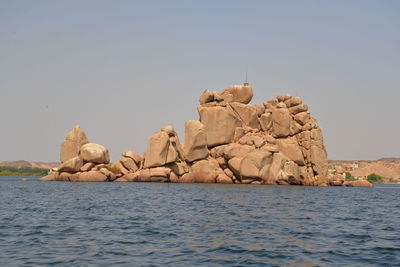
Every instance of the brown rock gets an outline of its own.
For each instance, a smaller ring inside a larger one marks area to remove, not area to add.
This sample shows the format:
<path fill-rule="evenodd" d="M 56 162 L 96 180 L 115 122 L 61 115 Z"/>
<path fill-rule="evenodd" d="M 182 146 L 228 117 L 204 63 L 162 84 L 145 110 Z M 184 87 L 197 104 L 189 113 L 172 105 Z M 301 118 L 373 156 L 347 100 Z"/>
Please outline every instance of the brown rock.
<path fill-rule="evenodd" d="M 138 170 L 138 167 L 132 158 L 129 158 L 128 157 L 120 159 L 120 163 L 129 171 L 134 172 Z"/>
<path fill-rule="evenodd" d="M 295 98 L 291 98 L 285 101 L 285 105 L 286 104 L 288 108 L 302 104 L 302 99 L 299 97 L 293 97 Z"/>
<path fill-rule="evenodd" d="M 288 184 L 295 185 L 301 185 L 303 182 L 300 177 L 300 173 L 298 165 L 296 164 L 292 161 L 286 161 L 283 168 L 283 172 Z"/>
<path fill-rule="evenodd" d="M 57 181 L 58 179 L 58 177 L 59 173 L 57 172 L 50 172 L 49 174 L 45 176 L 38 179 L 38 181 Z"/>
<path fill-rule="evenodd" d="M 227 144 L 233 141 L 235 131 L 236 127 L 240 127 L 242 125 L 241 121 L 237 118 L 231 109 L 224 107 L 216 106 L 218 107 L 200 107 L 199 110 L 201 124 L 202 122 L 205 127 L 206 137 L 208 147 L 212 147 L 218 145 Z"/>
<path fill-rule="evenodd" d="M 142 157 L 140 155 L 133 151 L 129 150 L 130 151 L 127 151 L 123 153 L 122 154 L 123 157 L 125 157 L 133 159 L 137 166 L 140 166 L 141 160 L 142 162 Z"/>
<path fill-rule="evenodd" d="M 116 175 L 121 174 L 125 175 L 130 171 L 124 167 L 120 161 L 117 161 L 112 164 L 111 164 L 110 168 Z"/>
<path fill-rule="evenodd" d="M 282 153 L 291 160 L 295 162 L 296 164 L 300 165 L 304 165 L 305 163 L 303 154 L 299 146 L 295 137 L 291 137 L 283 139 L 278 139 L 277 142 L 278 148 L 281 153 Z"/>
<path fill-rule="evenodd" d="M 297 113 L 294 117 L 294 120 L 302 126 L 303 126 L 309 121 L 310 117 L 310 113 L 306 112 L 299 112 L 301 113 Z"/>
<path fill-rule="evenodd" d="M 233 172 L 228 168 L 226 168 L 223 170 L 226 175 L 231 178 L 235 177 L 234 176 Z"/>
<path fill-rule="evenodd" d="M 206 134 L 204 126 L 200 121 L 194 120 L 190 120 L 185 123 L 185 142 L 184 146 L 183 151 L 185 158 L 188 162 L 192 162 L 196 160 L 204 159 L 208 157 L 209 153 L 207 146 Z"/>
<path fill-rule="evenodd" d="M 294 106 L 289 108 L 290 113 L 294 115 L 299 113 L 302 112 L 306 112 L 308 110 L 308 106 L 305 104 L 299 104 L 301 105 Z"/>
<path fill-rule="evenodd" d="M 278 102 L 277 100 L 269 100 L 263 103 L 266 109 L 265 113 L 266 112 L 268 111 L 266 110 L 271 110 L 277 106 Z"/>
<path fill-rule="evenodd" d="M 182 183 L 193 183 L 194 181 L 194 177 L 192 173 L 190 172 L 188 173 L 186 173 L 179 178 L 179 182 Z"/>
<path fill-rule="evenodd" d="M 177 135 L 173 137 L 170 137 L 170 146 L 172 146 L 178 154 L 178 158 L 182 160 L 185 160 L 183 149 L 183 148 L 181 144 Z"/>
<path fill-rule="evenodd" d="M 83 172 L 79 174 L 78 182 L 103 182 L 107 180 L 107 178 L 105 175 L 98 171 L 90 171 L 88 172 Z"/>
<path fill-rule="evenodd" d="M 258 118 L 259 117 L 263 114 L 264 114 L 265 110 L 265 106 L 262 104 L 257 104 L 255 105 L 254 105 L 256 109 L 257 113 Z"/>
<path fill-rule="evenodd" d="M 171 143 L 171 141 L 168 149 L 168 150 L 166 162 L 166 164 L 172 163 L 178 161 L 179 158 L 178 153 L 175 148 Z"/>
<path fill-rule="evenodd" d="M 290 127 L 291 117 L 288 109 L 281 107 L 283 108 L 277 108 L 272 111 L 271 119 L 272 121 L 272 135 L 275 137 L 285 137 L 289 136 L 290 132 Z M 279 103 L 278 106 L 279 107 L 279 105 L 284 103 Z"/>
<path fill-rule="evenodd" d="M 129 173 L 121 177 L 122 178 L 126 180 L 128 182 L 136 182 L 140 181 L 139 177 L 141 172 L 137 171 L 133 173 Z"/>
<path fill-rule="evenodd" d="M 253 96 L 253 92 L 252 88 L 247 84 L 249 83 L 245 83 L 242 85 L 236 85 L 225 88 L 221 94 L 222 98 L 223 97 L 226 102 L 237 102 L 245 104 L 248 104 L 251 100 Z"/>
<path fill-rule="evenodd" d="M 322 131 L 318 128 L 319 129 L 315 129 L 311 130 L 311 147 L 310 151 L 311 157 L 311 161 L 313 169 L 317 174 L 323 177 L 327 176 L 328 170 L 328 166 L 327 153 L 323 143 Z"/>
<path fill-rule="evenodd" d="M 73 128 L 67 135 L 60 148 L 60 159 L 61 163 L 63 163 L 73 158 L 78 156 L 79 154 L 80 147 L 85 144 L 89 143 L 84 131 L 81 129 L 79 125 Z"/>
<path fill-rule="evenodd" d="M 223 154 L 225 159 L 228 160 L 229 160 L 235 157 L 239 157 L 241 158 L 248 154 L 249 153 L 255 150 L 254 147 L 246 145 L 242 145 L 233 143 L 225 147 L 224 150 Z"/>
<path fill-rule="evenodd" d="M 355 181 L 345 181 L 343 184 L 343 186 L 360 187 L 373 187 L 373 186 L 369 181 L 365 180 L 357 180 Z"/>
<path fill-rule="evenodd" d="M 94 163 L 90 162 L 86 163 L 80 168 L 81 173 L 82 172 L 86 172 L 91 170 L 95 165 Z"/>
<path fill-rule="evenodd" d="M 216 183 L 231 184 L 233 183 L 233 180 L 224 173 L 222 174 L 223 173 L 219 174 L 218 175 L 216 179 Z"/>
<path fill-rule="evenodd" d="M 214 94 L 210 91 L 207 89 L 205 90 L 204 90 L 199 99 L 200 105 L 214 101 Z"/>
<path fill-rule="evenodd" d="M 266 132 L 270 130 L 272 126 L 272 113 L 265 113 L 261 115 L 259 119 L 261 129 Z"/>
<path fill-rule="evenodd" d="M 177 176 L 181 176 L 188 172 L 189 172 L 189 170 L 186 163 L 184 162 L 176 162 L 169 165 L 168 166 Z"/>
<path fill-rule="evenodd" d="M 267 184 L 275 184 L 280 179 L 282 170 L 283 170 L 285 163 L 289 160 L 281 153 L 274 153 L 273 156 L 271 164 L 268 170 L 264 170 L 261 172 L 263 181 Z"/>
<path fill-rule="evenodd" d="M 279 102 L 283 102 L 292 98 L 292 95 L 290 94 L 286 94 L 284 95 L 280 95 L 276 97 Z"/>
<path fill-rule="evenodd" d="M 59 172 L 78 172 L 83 165 L 83 161 L 81 157 L 78 156 L 68 160 L 61 164 L 59 168 L 58 169 Z"/>
<path fill-rule="evenodd" d="M 144 167 L 146 168 L 153 167 L 157 167 L 165 165 L 169 148 L 169 143 L 170 143 L 168 134 L 162 131 L 158 131 L 152 135 L 148 142 L 147 147 L 146 155 L 144 163 Z"/>
<path fill-rule="evenodd" d="M 171 171 L 169 168 L 163 167 L 157 167 L 155 168 L 150 168 L 150 176 L 153 177 L 169 177 L 169 175 Z"/>
<path fill-rule="evenodd" d="M 170 137 L 176 136 L 177 135 L 175 130 L 174 129 L 171 125 L 168 125 L 163 127 L 159 130 L 163 132 L 164 132 Z"/>
<path fill-rule="evenodd" d="M 296 135 L 302 131 L 302 126 L 295 121 L 293 120 L 291 120 L 290 127 L 290 136 Z"/>
<path fill-rule="evenodd" d="M 99 170 L 99 171 L 103 174 L 111 181 L 115 180 L 116 178 L 116 174 L 114 174 L 114 173 L 110 171 L 106 168 L 104 168 L 104 167 Z"/>
<path fill-rule="evenodd" d="M 237 127 L 235 130 L 234 136 L 234 140 L 235 142 L 239 140 L 239 139 L 245 135 L 245 131 L 244 128 L 241 127 Z"/>
<path fill-rule="evenodd" d="M 169 179 L 171 183 L 177 183 L 179 182 L 179 178 L 174 172 L 170 172 Z"/>
<path fill-rule="evenodd" d="M 109 153 L 108 149 L 101 145 L 93 143 L 87 143 L 80 148 L 80 155 L 85 162 L 102 163 L 108 164 L 110 161 Z"/>
<path fill-rule="evenodd" d="M 196 162 L 192 165 L 191 170 L 193 176 L 194 182 L 199 183 L 215 183 L 216 181 L 217 173 L 217 169 L 219 169 L 219 165 L 217 161 L 211 158 L 207 160 L 201 160 Z"/>
<path fill-rule="evenodd" d="M 238 116 L 246 126 L 253 128 L 259 129 L 261 127 L 260 126 L 257 114 L 257 110 L 255 106 L 252 106 L 240 103 L 235 102 L 230 104 L 233 110 Z"/>
<path fill-rule="evenodd" d="M 267 167 L 271 164 L 272 160 L 272 156 L 273 154 L 269 152 L 258 151 L 254 151 L 252 152 L 247 154 L 241 161 L 239 171 L 242 178 L 243 179 L 251 179 L 262 180 L 260 172 L 262 168 Z"/>
<path fill-rule="evenodd" d="M 151 182 L 151 178 L 150 171 L 149 169 L 141 169 L 140 171 L 139 169 L 139 174 L 138 181 L 143 182 Z"/>
<path fill-rule="evenodd" d="M 242 159 L 243 158 L 235 157 L 233 158 L 231 158 L 228 162 L 228 167 L 232 172 L 236 178 L 237 180 L 241 181 L 240 168 L 241 163 Z"/>

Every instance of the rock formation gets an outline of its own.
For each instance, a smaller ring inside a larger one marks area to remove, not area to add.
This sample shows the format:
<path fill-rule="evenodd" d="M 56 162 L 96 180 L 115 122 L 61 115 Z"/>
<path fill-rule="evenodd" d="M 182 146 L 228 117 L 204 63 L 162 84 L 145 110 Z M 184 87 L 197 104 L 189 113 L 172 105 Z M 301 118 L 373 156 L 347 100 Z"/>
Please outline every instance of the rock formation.
<path fill-rule="evenodd" d="M 328 168 L 327 153 L 324 146 L 322 130 L 309 112 L 306 104 L 302 103 L 302 99 L 288 94 L 278 96 L 261 104 L 249 105 L 253 95 L 253 89 L 246 83 L 239 86 L 231 86 L 220 92 L 205 90 L 199 98 L 200 104 L 198 108 L 199 120 L 188 120 L 185 125 L 185 144 L 181 144 L 176 132 L 172 126 L 165 126 L 151 136 L 148 142 L 146 152 L 141 156 L 132 150 L 124 152 L 121 159 L 109 165 L 109 151 L 103 146 L 89 142 L 83 130 L 76 126 L 67 136 L 61 147 L 61 166 L 40 180 L 85 181 L 147 182 L 216 183 L 266 184 L 293 185 L 337 185 L 358 186 L 358 184 L 346 184 L 343 180 L 328 177 Z"/>

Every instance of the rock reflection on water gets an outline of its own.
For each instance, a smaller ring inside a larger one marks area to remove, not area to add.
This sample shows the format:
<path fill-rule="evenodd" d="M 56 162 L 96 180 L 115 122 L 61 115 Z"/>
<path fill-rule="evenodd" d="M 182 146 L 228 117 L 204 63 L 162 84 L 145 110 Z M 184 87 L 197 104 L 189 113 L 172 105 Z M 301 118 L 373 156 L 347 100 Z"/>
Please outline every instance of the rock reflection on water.
<path fill-rule="evenodd" d="M 393 266 L 400 262 L 399 224 L 400 212 L 398 201 L 400 197 L 400 186 L 393 185 L 370 188 L 327 188 L 276 186 L 177 184 L 134 183 L 130 184 L 90 183 L 39 183 L 32 178 L 23 183 L 16 178 L 5 178 L 0 181 L 1 218 L 0 223 L 0 262 L 2 266 L 41 265 L 84 266 L 113 265 L 126 266 L 149 265 L 190 266 L 194 265 L 211 266 L 227 265 L 232 266 L 254 265 L 261 266 Z"/>

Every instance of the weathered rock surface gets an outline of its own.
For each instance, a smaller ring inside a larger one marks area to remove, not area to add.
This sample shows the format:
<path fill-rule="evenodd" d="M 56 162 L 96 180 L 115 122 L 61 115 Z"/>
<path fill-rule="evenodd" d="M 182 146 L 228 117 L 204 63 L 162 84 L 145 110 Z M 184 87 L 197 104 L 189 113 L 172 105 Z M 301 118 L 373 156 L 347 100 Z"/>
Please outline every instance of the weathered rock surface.
<path fill-rule="evenodd" d="M 193 161 L 207 158 L 209 154 L 204 126 L 200 121 L 194 120 L 188 120 L 185 125 L 185 142 L 183 151 L 185 159 L 189 162 L 193 162 Z"/>
<path fill-rule="evenodd" d="M 208 147 L 213 147 L 219 145 L 227 144 L 233 141 L 234 136 L 236 127 L 242 126 L 242 122 L 240 120 L 230 108 L 219 106 L 214 107 L 199 107 L 200 121 L 205 127 L 206 137 Z"/>
<path fill-rule="evenodd" d="M 109 165 L 109 153 L 105 147 L 88 141 L 82 129 L 75 127 L 67 136 L 61 147 L 62 164 L 59 168 L 39 180 L 49 181 L 102 181 L 135 182 L 212 183 L 275 184 L 286 185 L 319 185 L 352 186 L 370 186 L 363 181 L 345 182 L 341 177 L 328 177 L 328 168 L 327 155 L 323 140 L 323 134 L 317 122 L 308 111 L 308 107 L 301 98 L 286 94 L 278 96 L 261 104 L 248 105 L 253 96 L 253 89 L 247 84 L 237 86 L 230 86 L 221 92 L 206 90 L 200 95 L 198 108 L 199 120 L 188 120 L 185 125 L 185 144 L 181 145 L 176 131 L 169 125 L 163 127 L 152 135 L 148 142 L 146 152 L 141 156 L 131 150 L 124 152 L 121 159 Z"/>
<path fill-rule="evenodd" d="M 356 187 L 373 187 L 373 186 L 369 181 L 365 180 L 357 180 L 355 181 L 345 181 L 343 184 L 343 186 Z"/>
<path fill-rule="evenodd" d="M 158 131 L 152 135 L 149 141 L 148 140 L 146 155 L 144 163 L 144 168 L 157 167 L 162 166 L 166 164 L 169 147 L 169 137 L 167 133 L 163 131 Z"/>
<path fill-rule="evenodd" d="M 84 145 L 80 148 L 80 156 L 85 162 L 89 162 L 101 164 L 101 163 L 108 164 L 110 160 L 109 153 L 108 149 L 101 145 L 93 143 L 89 143 Z"/>
<path fill-rule="evenodd" d="M 247 84 L 249 83 L 245 83 L 242 85 L 236 85 L 225 88 L 221 94 L 222 98 L 228 103 L 233 102 L 237 102 L 245 104 L 248 104 L 251 100 L 253 96 L 253 92 L 252 88 Z"/>
<path fill-rule="evenodd" d="M 58 169 L 59 172 L 78 172 L 81 168 L 83 165 L 83 161 L 81 157 L 78 156 L 63 162 Z"/>
<path fill-rule="evenodd" d="M 99 171 L 90 171 L 88 172 L 84 172 L 80 173 L 77 181 L 80 182 L 103 182 L 107 180 L 107 177 Z"/>
<path fill-rule="evenodd" d="M 68 133 L 60 148 L 60 159 L 61 163 L 63 163 L 79 155 L 80 147 L 85 144 L 89 143 L 89 141 L 86 136 L 85 132 L 81 129 L 79 125 L 77 125 Z"/>

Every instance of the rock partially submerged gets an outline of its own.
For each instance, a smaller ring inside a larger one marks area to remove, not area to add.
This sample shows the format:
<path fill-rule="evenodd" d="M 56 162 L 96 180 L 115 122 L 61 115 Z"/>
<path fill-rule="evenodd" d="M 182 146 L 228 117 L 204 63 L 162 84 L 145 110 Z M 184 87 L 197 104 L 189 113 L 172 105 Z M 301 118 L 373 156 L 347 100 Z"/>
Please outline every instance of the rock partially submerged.
<path fill-rule="evenodd" d="M 124 152 L 121 159 L 110 164 L 108 149 L 98 144 L 90 143 L 82 129 L 78 125 L 69 133 L 61 146 L 61 166 L 39 180 L 46 181 L 82 181 L 151 182 L 196 183 L 228 183 L 302 185 L 372 186 L 363 181 L 346 182 L 328 176 L 327 152 L 324 145 L 322 131 L 300 97 L 293 97 L 288 94 L 278 96 L 261 104 L 249 105 L 253 95 L 253 91 L 247 82 L 243 85 L 229 87 L 220 92 L 205 90 L 199 98 L 199 120 L 188 120 L 185 125 L 185 144 L 181 144 L 177 134 L 172 126 L 165 126 L 151 136 L 148 142 L 146 151 L 142 156 L 131 150 Z"/>

